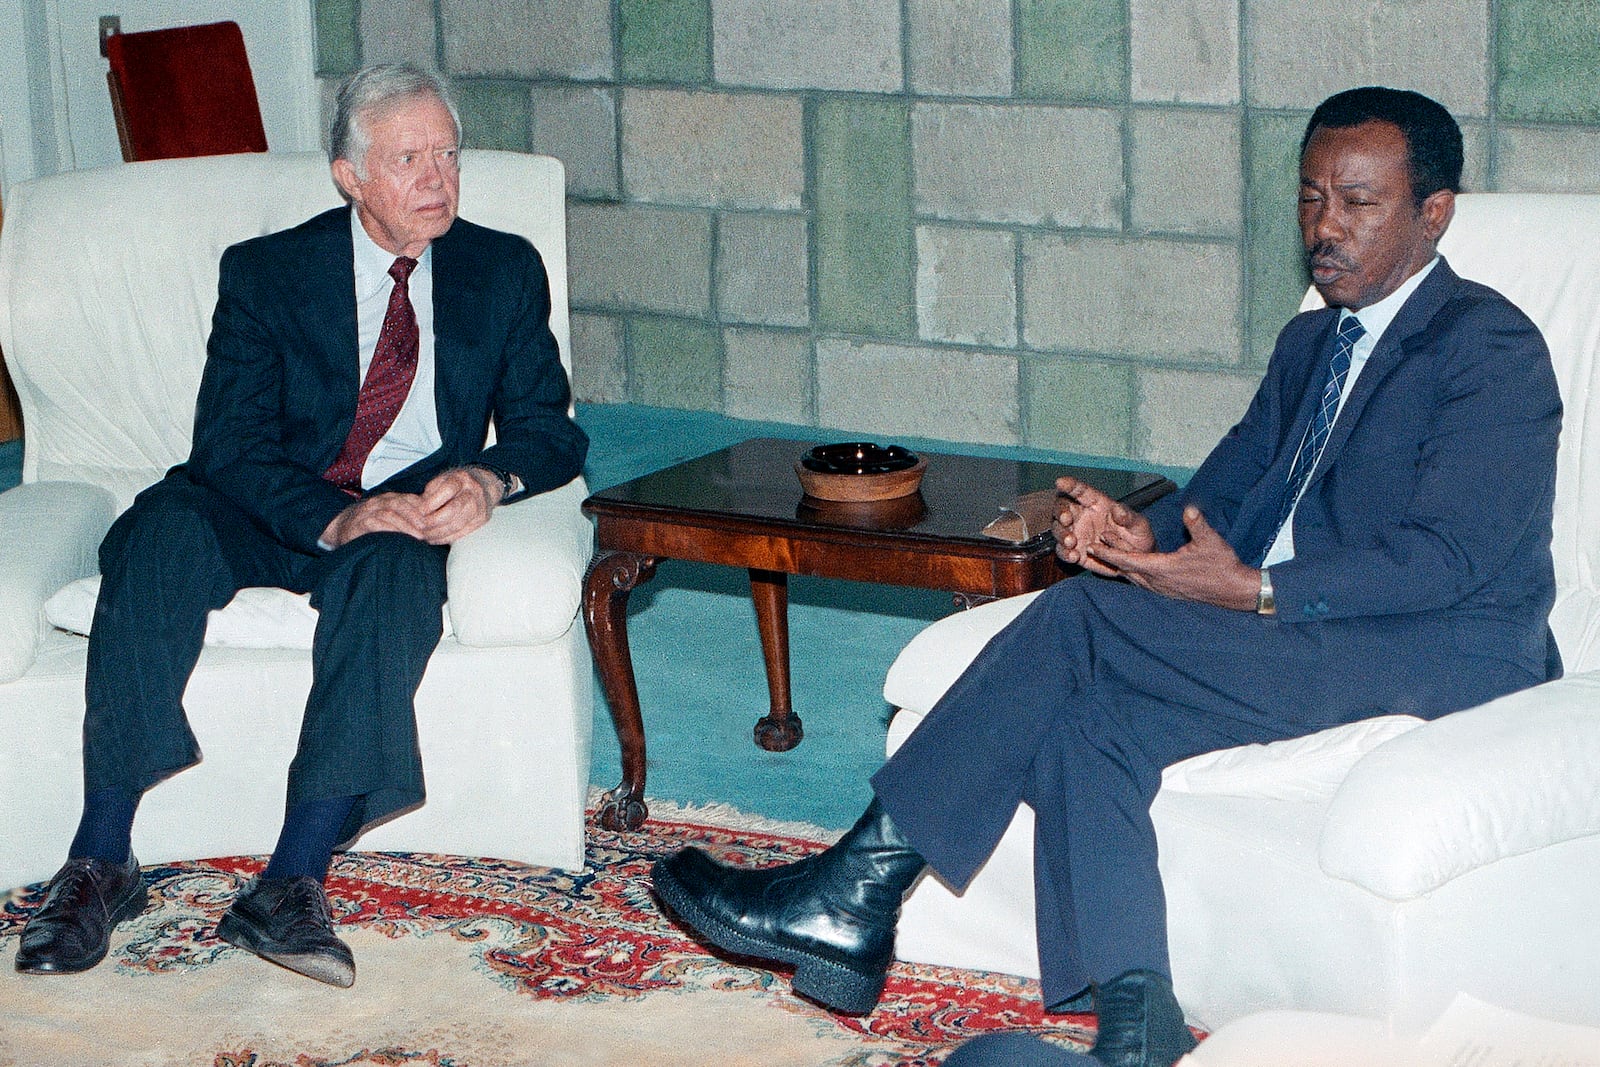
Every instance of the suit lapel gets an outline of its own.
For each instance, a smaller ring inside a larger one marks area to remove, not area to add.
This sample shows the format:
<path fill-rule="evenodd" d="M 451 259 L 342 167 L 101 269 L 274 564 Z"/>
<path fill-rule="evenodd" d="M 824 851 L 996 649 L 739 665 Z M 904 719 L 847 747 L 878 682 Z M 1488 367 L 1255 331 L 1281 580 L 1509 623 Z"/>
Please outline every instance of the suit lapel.
<path fill-rule="evenodd" d="M 1386 330 L 1366 362 L 1332 428 L 1316 470 L 1312 473 L 1311 482 L 1315 483 L 1338 456 L 1368 402 L 1385 378 L 1403 362 L 1409 342 L 1429 324 L 1456 288 L 1460 280 L 1441 256 L 1439 263 L 1406 302 Z"/>
<path fill-rule="evenodd" d="M 354 267 L 349 208 L 327 213 L 308 229 L 303 261 L 294 266 L 300 299 L 293 307 L 311 323 L 308 337 L 322 348 L 320 358 L 328 370 L 327 408 L 331 414 L 330 421 L 338 425 L 341 444 L 353 422 L 360 381 L 359 351 L 354 288 Z"/>
<path fill-rule="evenodd" d="M 463 409 L 464 361 L 472 357 L 468 341 L 474 334 L 469 324 L 481 318 L 476 312 L 481 299 L 479 271 L 471 269 L 470 238 L 459 219 L 448 232 L 433 242 L 433 306 L 435 366 L 435 404 L 442 435 Z"/>
<path fill-rule="evenodd" d="M 1337 310 L 1329 309 L 1306 314 L 1319 316 L 1320 321 L 1293 351 L 1294 366 L 1286 372 L 1279 388 L 1277 409 L 1285 414 L 1279 448 L 1273 460 L 1244 498 L 1227 532 L 1228 539 L 1242 559 L 1260 559 L 1275 535 L 1288 484 L 1288 478 L 1295 454 L 1307 434 L 1327 371 L 1338 320 Z"/>

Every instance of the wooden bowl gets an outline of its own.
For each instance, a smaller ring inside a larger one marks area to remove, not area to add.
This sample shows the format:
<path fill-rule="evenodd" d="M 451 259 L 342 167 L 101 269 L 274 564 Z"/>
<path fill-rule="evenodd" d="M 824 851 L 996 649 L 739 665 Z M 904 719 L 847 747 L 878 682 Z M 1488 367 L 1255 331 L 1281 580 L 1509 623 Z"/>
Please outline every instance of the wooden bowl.
<path fill-rule="evenodd" d="M 794 466 L 805 495 L 824 501 L 858 502 L 886 500 L 910 495 L 918 491 L 927 465 L 926 458 L 918 457 L 914 465 L 905 469 L 876 473 L 842 473 L 811 470 L 798 461 Z"/>

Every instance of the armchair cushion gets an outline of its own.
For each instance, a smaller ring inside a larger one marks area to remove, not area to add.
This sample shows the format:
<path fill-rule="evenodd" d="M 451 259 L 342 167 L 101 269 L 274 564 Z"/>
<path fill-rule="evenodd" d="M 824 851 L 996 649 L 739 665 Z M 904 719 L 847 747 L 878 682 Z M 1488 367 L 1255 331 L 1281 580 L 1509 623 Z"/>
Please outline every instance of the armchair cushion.
<path fill-rule="evenodd" d="M 1308 735 L 1268 743 L 1244 745 L 1198 755 L 1168 767 L 1163 774 L 1162 789 L 1186 793 L 1282 800 L 1326 800 L 1341 785 L 1348 773 L 1369 752 L 1390 740 L 1425 724 L 1425 720 L 1407 715 L 1387 715 L 1328 728 Z"/>
<path fill-rule="evenodd" d="M 454 636 L 464 645 L 480 647 L 542 644 L 564 635 L 574 619 L 590 544 L 590 526 L 577 507 L 586 491 L 580 479 L 564 487 L 497 510 L 489 524 L 453 547 L 447 566 L 450 596 L 444 615 L 444 637 Z M 253 587 L 241 590 L 225 608 L 210 613 L 204 641 L 210 647 L 310 650 L 318 616 L 307 595 L 277 588 Z M 88 635 L 100 586 L 98 573 L 69 583 L 43 602 L 44 615 L 49 623 L 72 634 Z"/>
<path fill-rule="evenodd" d="M 318 613 L 310 606 L 309 595 L 272 587 L 249 587 L 239 591 L 226 607 L 209 613 L 205 639 L 205 645 L 216 647 L 311 650 Z M 43 607 L 49 624 L 69 633 L 87 637 L 92 622 L 101 582 L 99 574 L 71 582 L 48 599 Z M 448 613 L 445 614 L 446 637 L 449 633 Z"/>
<path fill-rule="evenodd" d="M 1419 897 L 1482 866 L 1600 831 L 1600 670 L 1561 678 L 1442 718 L 1381 745 L 1356 763 L 1334 796 L 1321 835 L 1318 860 L 1323 871 L 1395 902 Z"/>
<path fill-rule="evenodd" d="M 16 680 L 30 669 L 47 626 L 43 609 L 47 598 L 63 585 L 97 570 L 97 547 L 116 514 L 112 494 L 89 484 L 61 482 L 35 482 L 0 493 L 0 683 Z"/>

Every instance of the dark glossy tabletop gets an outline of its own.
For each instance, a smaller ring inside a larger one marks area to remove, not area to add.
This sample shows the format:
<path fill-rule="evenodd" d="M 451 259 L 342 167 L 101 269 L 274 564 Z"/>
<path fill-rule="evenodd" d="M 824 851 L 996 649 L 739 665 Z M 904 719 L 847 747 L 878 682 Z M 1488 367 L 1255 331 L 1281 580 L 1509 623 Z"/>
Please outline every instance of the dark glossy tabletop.
<path fill-rule="evenodd" d="M 682 516 L 698 514 L 719 519 L 745 518 L 775 527 L 803 530 L 825 528 L 894 532 L 906 537 L 993 544 L 980 530 L 997 516 L 1002 506 L 1029 492 L 1053 489 L 1057 476 L 1068 473 L 1138 508 L 1172 488 L 1160 474 L 916 451 L 929 462 L 919 491 L 911 496 L 871 503 L 834 503 L 804 496 L 795 471 L 796 463 L 816 442 L 757 437 L 593 494 L 584 507 L 596 515 L 661 513 Z"/>

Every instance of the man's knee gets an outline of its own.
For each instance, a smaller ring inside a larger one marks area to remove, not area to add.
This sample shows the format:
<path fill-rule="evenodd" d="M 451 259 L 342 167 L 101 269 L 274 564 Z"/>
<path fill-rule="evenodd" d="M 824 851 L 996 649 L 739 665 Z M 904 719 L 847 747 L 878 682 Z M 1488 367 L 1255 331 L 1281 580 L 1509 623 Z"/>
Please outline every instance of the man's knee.
<path fill-rule="evenodd" d="M 215 535 L 201 498 L 202 489 L 183 479 L 169 477 L 144 490 L 113 524 L 100 545 L 99 556 L 102 572 L 109 573 L 126 557 L 147 559 L 153 556 L 172 556 L 195 562 L 198 556 L 215 556 Z"/>
<path fill-rule="evenodd" d="M 180 477 L 170 477 L 144 491 L 114 523 L 100 545 L 101 606 L 120 600 L 154 611 L 158 603 L 205 612 L 225 605 L 239 585 L 234 563 L 223 544 L 215 502 L 207 499 L 208 491 Z"/>

